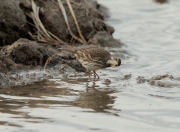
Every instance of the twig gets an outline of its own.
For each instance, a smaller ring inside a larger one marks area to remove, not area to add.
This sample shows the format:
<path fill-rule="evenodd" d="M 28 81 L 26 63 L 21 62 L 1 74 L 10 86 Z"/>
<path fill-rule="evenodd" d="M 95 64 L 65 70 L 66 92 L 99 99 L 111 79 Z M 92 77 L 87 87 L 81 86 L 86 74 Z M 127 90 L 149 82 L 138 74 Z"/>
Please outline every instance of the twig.
<path fill-rule="evenodd" d="M 87 43 L 83 36 L 78 23 L 75 15 L 72 7 L 70 2 L 68 1 L 70 0 L 66 0 L 68 6 L 71 14 L 74 20 L 76 26 L 79 34 L 81 38 L 84 42 L 86 45 Z"/>
<path fill-rule="evenodd" d="M 33 20 L 34 24 L 35 25 L 31 24 L 32 25 L 37 29 L 37 32 L 37 40 L 41 42 L 51 43 L 54 44 L 59 45 L 60 43 L 64 44 L 68 44 L 64 42 L 56 36 L 50 32 L 51 31 L 46 30 L 39 17 L 39 7 L 37 7 L 34 1 L 35 0 L 31 0 L 32 8 L 33 12 L 29 13 L 31 14 L 26 14 Z M 36 38 L 36 37 L 35 37 L 31 34 L 30 34 L 32 38 Z"/>
<path fill-rule="evenodd" d="M 68 20 L 67 15 L 61 0 L 58 0 L 59 6 L 63 15 L 63 16 L 65 20 L 65 22 L 67 26 L 69 32 L 73 38 L 77 40 L 81 43 L 83 44 L 86 43 L 85 41 L 80 38 L 79 38 L 76 36 L 74 34 L 71 30 Z"/>
<path fill-rule="evenodd" d="M 50 62 L 53 57 L 60 53 L 59 51 L 58 53 L 57 53 L 53 55 L 47 59 L 45 64 L 44 67 L 44 72 L 47 73 L 49 72 L 46 71 L 46 67 L 49 62 Z"/>

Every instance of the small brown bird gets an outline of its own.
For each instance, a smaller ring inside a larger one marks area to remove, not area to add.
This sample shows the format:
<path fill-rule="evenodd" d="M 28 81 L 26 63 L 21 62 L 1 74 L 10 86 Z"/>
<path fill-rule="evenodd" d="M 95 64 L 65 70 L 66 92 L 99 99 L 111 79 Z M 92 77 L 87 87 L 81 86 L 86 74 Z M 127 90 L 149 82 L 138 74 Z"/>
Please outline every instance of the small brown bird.
<path fill-rule="evenodd" d="M 96 72 L 96 70 L 108 67 L 113 67 L 122 65 L 121 64 L 121 59 L 119 58 L 112 57 L 108 51 L 102 48 L 99 48 L 91 47 L 89 48 L 84 48 L 76 50 L 73 50 L 62 48 L 59 49 L 62 50 L 70 52 L 74 54 L 78 60 L 86 69 L 90 80 L 91 80 L 90 73 L 92 70 L 94 74 L 95 79 L 96 77 L 98 77 L 99 80 L 99 76 Z"/>

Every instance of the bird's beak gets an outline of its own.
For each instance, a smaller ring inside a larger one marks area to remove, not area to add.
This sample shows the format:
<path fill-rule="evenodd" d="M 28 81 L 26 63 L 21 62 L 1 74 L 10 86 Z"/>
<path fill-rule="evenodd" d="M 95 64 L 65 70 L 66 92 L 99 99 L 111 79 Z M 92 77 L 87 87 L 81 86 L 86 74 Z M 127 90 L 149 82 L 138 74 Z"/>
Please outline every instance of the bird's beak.
<path fill-rule="evenodd" d="M 116 61 L 112 67 L 114 68 L 114 67 L 118 65 L 118 61 Z"/>

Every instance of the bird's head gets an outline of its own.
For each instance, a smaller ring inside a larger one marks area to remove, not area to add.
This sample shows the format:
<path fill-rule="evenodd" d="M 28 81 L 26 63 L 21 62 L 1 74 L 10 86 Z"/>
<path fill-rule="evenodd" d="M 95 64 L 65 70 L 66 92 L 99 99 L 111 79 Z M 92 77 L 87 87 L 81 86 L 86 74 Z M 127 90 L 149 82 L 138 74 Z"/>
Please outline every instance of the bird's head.
<path fill-rule="evenodd" d="M 121 64 L 121 59 L 120 58 L 112 57 L 107 61 L 107 66 L 110 66 L 114 68 L 114 67 L 122 65 Z"/>

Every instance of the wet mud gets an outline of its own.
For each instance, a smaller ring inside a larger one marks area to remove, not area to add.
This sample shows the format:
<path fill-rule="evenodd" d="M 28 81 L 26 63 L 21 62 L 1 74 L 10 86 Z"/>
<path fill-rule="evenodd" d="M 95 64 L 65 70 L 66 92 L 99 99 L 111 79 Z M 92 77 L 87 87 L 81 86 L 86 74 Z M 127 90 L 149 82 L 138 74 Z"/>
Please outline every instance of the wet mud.
<path fill-rule="evenodd" d="M 157 86 L 167 88 L 180 87 L 180 77 L 175 77 L 171 75 L 166 74 L 164 75 L 159 75 L 151 77 L 150 79 L 140 76 L 136 78 L 138 84 L 148 82 L 148 84 L 152 85 L 153 86 Z"/>

